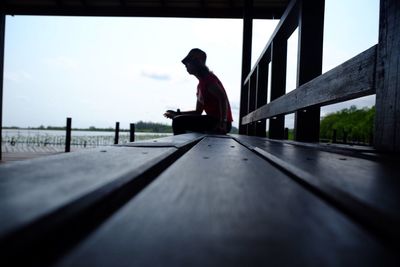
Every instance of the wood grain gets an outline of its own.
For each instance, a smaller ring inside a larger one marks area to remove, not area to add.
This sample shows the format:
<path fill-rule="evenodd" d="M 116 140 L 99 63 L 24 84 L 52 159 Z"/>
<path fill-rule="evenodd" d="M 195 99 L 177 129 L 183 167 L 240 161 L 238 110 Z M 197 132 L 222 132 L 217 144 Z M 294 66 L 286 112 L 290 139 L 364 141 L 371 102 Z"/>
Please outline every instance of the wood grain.
<path fill-rule="evenodd" d="M 159 177 L 72 251 L 54 266 L 236 266 L 344 266 L 361 265 L 370 266 L 385 264 L 391 265 L 393 258 L 391 252 L 387 250 L 371 236 L 337 210 L 319 199 L 269 163 L 231 139 L 221 138 L 205 138 L 163 173 Z"/>

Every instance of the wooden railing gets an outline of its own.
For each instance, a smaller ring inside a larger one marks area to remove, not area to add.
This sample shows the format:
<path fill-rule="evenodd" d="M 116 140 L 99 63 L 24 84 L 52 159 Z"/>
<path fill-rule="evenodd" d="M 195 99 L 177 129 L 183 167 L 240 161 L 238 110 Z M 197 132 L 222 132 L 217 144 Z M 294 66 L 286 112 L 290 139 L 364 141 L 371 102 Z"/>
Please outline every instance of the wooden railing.
<path fill-rule="evenodd" d="M 266 120 L 269 119 L 269 138 L 284 139 L 284 114 L 295 113 L 295 141 L 319 142 L 320 106 L 336 103 L 369 95 L 376 94 L 376 112 L 374 136 L 374 145 L 378 150 L 400 152 L 400 53 L 400 27 L 396 24 L 400 19 L 400 3 L 395 0 L 381 0 L 379 36 L 379 43 L 333 69 L 321 75 L 322 71 L 322 57 L 324 6 L 324 1 L 293 0 L 289 4 L 276 29 L 253 68 L 244 80 L 241 95 L 240 124 L 239 130 L 241 134 L 265 136 L 266 132 Z M 287 40 L 298 27 L 299 34 L 297 82 L 295 90 L 285 94 L 287 50 Z M 268 76 L 271 71 L 271 102 L 267 104 Z"/>

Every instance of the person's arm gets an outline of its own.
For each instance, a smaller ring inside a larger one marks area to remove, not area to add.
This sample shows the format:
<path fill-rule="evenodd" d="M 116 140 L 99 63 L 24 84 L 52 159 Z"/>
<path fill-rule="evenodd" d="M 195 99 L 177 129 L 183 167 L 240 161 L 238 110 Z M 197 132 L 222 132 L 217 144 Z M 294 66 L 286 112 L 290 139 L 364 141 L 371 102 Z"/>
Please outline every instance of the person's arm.
<path fill-rule="evenodd" d="M 176 116 L 179 115 L 201 115 L 204 109 L 204 106 L 198 101 L 197 100 L 196 106 L 196 110 L 188 111 L 179 111 L 167 110 L 164 114 L 165 117 L 172 119 Z"/>

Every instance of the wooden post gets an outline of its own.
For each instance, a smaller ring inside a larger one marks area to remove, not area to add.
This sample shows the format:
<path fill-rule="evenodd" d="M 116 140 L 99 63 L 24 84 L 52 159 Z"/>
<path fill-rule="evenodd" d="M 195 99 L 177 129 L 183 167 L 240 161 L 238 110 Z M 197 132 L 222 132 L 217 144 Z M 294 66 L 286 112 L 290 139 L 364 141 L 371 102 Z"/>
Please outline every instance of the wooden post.
<path fill-rule="evenodd" d="M 240 106 L 239 123 L 239 134 L 243 134 L 247 135 L 248 133 L 247 128 L 248 130 L 248 124 L 246 125 L 242 125 L 242 117 L 247 114 L 248 110 L 248 95 L 249 85 L 250 81 L 246 82 L 248 83 L 242 85 L 241 88 Z"/>
<path fill-rule="evenodd" d="M 348 135 L 346 131 L 344 129 L 343 131 L 343 135 L 342 142 L 345 144 L 347 144 L 347 135 Z"/>
<path fill-rule="evenodd" d="M 285 94 L 286 75 L 287 53 L 287 39 L 279 36 L 276 36 L 272 43 L 272 54 L 271 58 L 272 63 L 271 82 L 271 101 Z M 284 115 L 280 115 L 270 119 L 269 128 L 269 138 L 276 139 L 284 139 Z"/>
<path fill-rule="evenodd" d="M 241 85 L 241 89 L 239 119 L 239 134 L 246 134 L 247 130 L 247 126 L 242 124 L 242 117 L 245 116 L 248 109 L 248 97 L 247 86 L 244 85 L 244 82 L 251 69 L 251 60 L 252 38 L 252 30 L 253 20 L 251 12 L 252 4 L 252 0 L 246 0 L 245 3 L 243 22 L 243 36 L 242 59 L 242 70 Z"/>
<path fill-rule="evenodd" d="M 65 152 L 70 152 L 71 140 L 72 119 L 68 117 L 66 123 L 66 131 L 65 148 Z"/>
<path fill-rule="evenodd" d="M 337 143 L 337 130 L 335 129 L 333 129 L 332 138 L 332 143 Z"/>
<path fill-rule="evenodd" d="M 114 144 L 118 144 L 119 140 L 119 122 L 116 122 L 115 133 Z"/>
<path fill-rule="evenodd" d="M 5 14 L 0 14 L 0 160 L 2 160 L 2 150 L 1 146 L 2 142 L 2 129 L 3 125 L 2 122 L 2 118 L 3 112 L 2 114 L 3 106 L 3 84 L 4 76 L 3 78 L 4 68 L 4 59 L 5 29 Z"/>
<path fill-rule="evenodd" d="M 130 142 L 134 142 L 135 140 L 135 125 L 136 124 L 132 123 L 130 125 Z"/>
<path fill-rule="evenodd" d="M 392 152 L 400 152 L 400 26 L 400 1 L 396 0 L 380 0 L 380 14 L 379 37 L 377 56 L 376 91 L 376 110 L 375 121 L 374 146 L 377 150 Z"/>
<path fill-rule="evenodd" d="M 289 129 L 288 128 L 284 128 L 284 140 L 288 140 L 289 138 Z"/>
<path fill-rule="evenodd" d="M 297 88 L 298 87 L 320 75 L 322 72 L 323 40 L 324 20 L 324 11 L 325 5 L 324 0 L 315 1 L 311 0 L 301 0 L 299 8 L 299 29 L 298 54 Z M 320 122 L 320 107 L 316 106 L 295 112 L 295 126 L 296 132 L 295 140 L 309 142 L 319 142 Z"/>
<path fill-rule="evenodd" d="M 258 76 L 257 83 L 256 104 L 256 108 L 258 108 L 266 104 L 267 103 L 268 87 L 268 63 L 270 63 L 264 60 L 259 63 L 257 78 Z M 258 136 L 262 137 L 266 137 L 266 119 L 265 119 L 258 121 L 256 124 L 255 135 Z"/>
<path fill-rule="evenodd" d="M 256 104 L 256 96 L 257 78 L 257 69 L 252 75 L 250 78 L 249 88 L 248 93 L 248 113 L 249 113 L 255 110 Z"/>
<path fill-rule="evenodd" d="M 258 68 L 252 75 L 250 78 L 249 84 L 248 95 L 248 114 L 256 109 L 256 103 L 257 79 L 258 73 L 257 75 L 258 70 Z M 248 133 L 246 134 L 253 136 L 255 135 L 255 130 L 256 124 L 253 122 L 248 125 Z"/>

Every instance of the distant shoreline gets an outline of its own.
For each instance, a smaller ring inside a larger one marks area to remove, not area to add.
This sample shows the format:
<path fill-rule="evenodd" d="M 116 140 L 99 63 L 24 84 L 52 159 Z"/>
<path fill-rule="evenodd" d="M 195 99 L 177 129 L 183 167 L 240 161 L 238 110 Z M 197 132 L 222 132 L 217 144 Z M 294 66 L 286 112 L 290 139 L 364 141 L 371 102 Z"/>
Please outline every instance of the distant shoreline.
<path fill-rule="evenodd" d="M 145 122 L 139 122 L 135 124 L 135 132 L 152 133 L 172 133 L 172 127 L 169 125 L 159 123 Z M 65 131 L 67 127 L 63 126 L 62 127 L 56 126 L 48 126 L 46 127 L 42 125 L 38 127 L 29 127 L 7 126 L 3 126 L 1 130 L 48 130 Z M 110 127 L 104 128 L 99 128 L 92 126 L 86 128 L 72 128 L 71 131 L 80 131 L 101 132 L 114 132 L 115 128 Z M 130 132 L 130 129 L 124 129 L 120 128 L 119 131 L 122 132 Z"/>
<path fill-rule="evenodd" d="M 35 128 L 11 127 L 2 127 L 2 130 L 32 130 L 45 131 L 49 130 L 56 131 L 65 131 L 66 129 L 65 127 L 61 128 Z M 74 131 L 78 131 L 97 132 L 115 132 L 115 129 L 112 128 L 108 129 L 98 129 L 80 128 L 73 128 L 70 130 Z M 150 130 L 152 129 L 149 129 L 145 130 L 135 130 L 135 132 L 146 133 L 172 133 L 172 131 L 170 132 L 154 132 Z M 129 132 L 129 130 L 127 129 L 121 129 L 118 131 L 123 132 Z"/>

